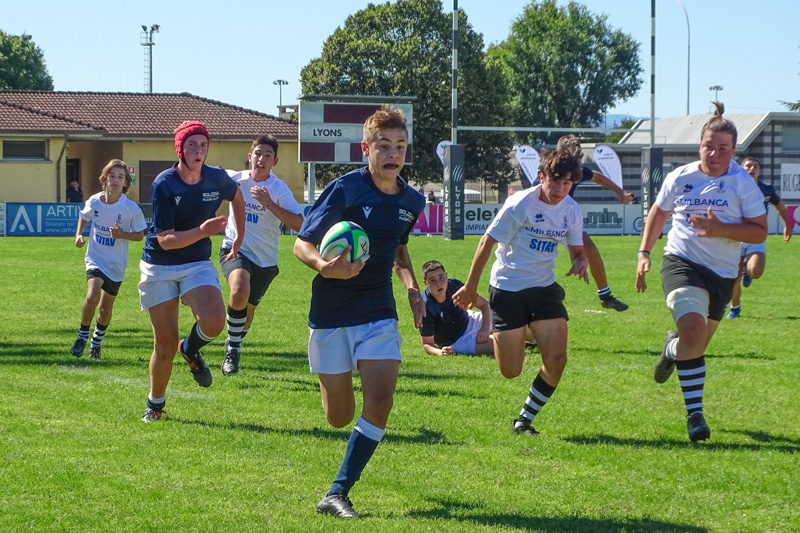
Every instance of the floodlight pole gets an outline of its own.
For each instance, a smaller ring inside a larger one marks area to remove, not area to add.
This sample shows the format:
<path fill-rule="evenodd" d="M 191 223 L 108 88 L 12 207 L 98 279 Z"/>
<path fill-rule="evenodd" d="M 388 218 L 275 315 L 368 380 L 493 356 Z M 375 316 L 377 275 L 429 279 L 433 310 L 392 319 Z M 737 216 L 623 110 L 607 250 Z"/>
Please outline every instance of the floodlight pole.
<path fill-rule="evenodd" d="M 686 113 L 687 117 L 690 113 L 689 105 L 690 103 L 690 47 L 691 49 L 690 40 L 690 28 L 688 14 L 684 6 L 680 0 L 676 0 L 679 4 L 683 10 L 685 15 L 687 26 L 687 94 Z"/>
<path fill-rule="evenodd" d="M 152 94 L 153 92 L 153 65 L 152 61 L 153 57 L 153 47 L 155 44 L 153 40 L 153 33 L 158 32 L 160 28 L 160 26 L 156 24 L 150 26 L 149 31 L 146 25 L 142 25 L 141 45 L 147 47 L 148 47 L 148 60 L 147 65 L 149 73 L 149 79 L 148 92 Z"/>
<path fill-rule="evenodd" d="M 279 86 L 279 108 L 283 107 L 282 106 L 282 87 L 286 85 L 288 85 L 289 82 L 285 80 L 281 79 L 273 80 L 273 84 Z"/>

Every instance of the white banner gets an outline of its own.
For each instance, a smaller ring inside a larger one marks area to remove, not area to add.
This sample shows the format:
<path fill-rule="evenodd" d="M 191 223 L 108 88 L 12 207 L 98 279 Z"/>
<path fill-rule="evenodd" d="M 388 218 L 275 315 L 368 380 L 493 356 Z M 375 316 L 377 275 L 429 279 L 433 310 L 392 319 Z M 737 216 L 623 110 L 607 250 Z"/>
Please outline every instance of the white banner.
<path fill-rule="evenodd" d="M 444 140 L 439 143 L 438 144 L 436 148 L 436 153 L 442 163 L 443 165 L 444 163 L 444 147 L 447 146 L 452 145 L 452 142 L 448 140 Z"/>
<path fill-rule="evenodd" d="M 790 199 L 795 200 L 800 199 L 800 164 L 794 163 L 785 163 L 781 165 L 781 185 L 779 193 L 782 199 Z"/>
<path fill-rule="evenodd" d="M 540 158 L 538 151 L 532 147 L 527 145 L 522 145 L 518 147 L 515 155 L 518 162 L 529 182 L 532 186 L 538 175 L 539 172 Z"/>
<path fill-rule="evenodd" d="M 601 173 L 613 181 L 618 187 L 623 188 L 622 181 L 622 167 L 618 156 L 610 147 L 603 145 L 597 145 L 593 154 L 594 161 L 599 168 Z"/>

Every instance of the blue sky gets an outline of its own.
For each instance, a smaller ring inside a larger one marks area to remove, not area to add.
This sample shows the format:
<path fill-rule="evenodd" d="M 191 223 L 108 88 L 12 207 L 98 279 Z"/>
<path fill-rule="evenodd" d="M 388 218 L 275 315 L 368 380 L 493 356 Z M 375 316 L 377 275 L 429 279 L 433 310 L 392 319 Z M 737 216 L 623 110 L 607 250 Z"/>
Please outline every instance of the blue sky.
<path fill-rule="evenodd" d="M 324 40 L 351 14 L 369 5 L 365 0 L 306 0 L 275 2 L 213 1 L 174 2 L 167 0 L 130 2 L 45 0 L 38 2 L 6 2 L 0 22 L 0 29 L 13 34 L 28 32 L 42 49 L 57 90 L 138 92 L 144 90 L 144 48 L 140 44 L 141 25 L 160 24 L 161 30 L 154 37 L 154 92 L 188 92 L 192 94 L 276 115 L 280 91 L 273 81 L 284 78 L 283 104 L 296 103 L 300 94 L 299 71 L 312 59 L 319 56 Z M 691 27 L 690 114 L 708 112 L 714 94 L 708 87 L 721 85 L 720 98 L 730 113 L 756 113 L 784 110 L 778 100 L 800 100 L 800 32 L 795 28 L 800 17 L 800 3 L 795 0 L 768 0 L 756 3 L 742 0 L 683 0 Z M 677 0 L 657 0 L 656 115 L 660 117 L 686 115 L 687 91 L 687 31 L 685 15 Z M 632 35 L 640 44 L 645 83 L 637 96 L 608 111 L 639 116 L 650 115 L 650 0 L 583 0 L 590 11 L 607 14 L 609 24 Z M 466 13 L 473 28 L 483 34 L 486 45 L 506 39 L 511 23 L 527 3 L 521 0 L 459 0 L 459 5 Z M 452 9 L 452 0 L 444 0 L 445 10 Z"/>

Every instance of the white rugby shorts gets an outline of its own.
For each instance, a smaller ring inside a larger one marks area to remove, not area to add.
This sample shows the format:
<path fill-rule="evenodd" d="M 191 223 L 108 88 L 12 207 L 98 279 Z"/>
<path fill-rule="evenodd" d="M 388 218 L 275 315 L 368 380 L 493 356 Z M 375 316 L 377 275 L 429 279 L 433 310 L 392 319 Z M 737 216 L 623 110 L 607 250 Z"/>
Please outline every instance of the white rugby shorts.
<path fill-rule="evenodd" d="M 745 256 L 755 253 L 759 253 L 766 254 L 765 242 L 754 244 L 741 242 L 740 255 Z"/>
<path fill-rule="evenodd" d="M 394 319 L 385 319 L 361 325 L 327 329 L 310 328 L 310 336 L 308 346 L 309 365 L 311 373 L 326 374 L 338 374 L 355 370 L 359 360 L 401 360 L 400 347 L 402 340 L 398 330 L 398 321 Z"/>
<path fill-rule="evenodd" d="M 205 260 L 181 265 L 155 265 L 140 261 L 141 278 L 138 285 L 141 307 L 143 311 L 161 303 L 168 301 L 180 296 L 181 298 L 188 292 L 200 286 L 213 286 L 220 290 L 219 274 L 212 261 Z"/>
<path fill-rule="evenodd" d="M 471 310 L 467 312 L 469 316 L 468 326 L 464 333 L 451 347 L 455 353 L 471 354 L 475 354 L 476 336 L 482 325 L 482 312 Z"/>

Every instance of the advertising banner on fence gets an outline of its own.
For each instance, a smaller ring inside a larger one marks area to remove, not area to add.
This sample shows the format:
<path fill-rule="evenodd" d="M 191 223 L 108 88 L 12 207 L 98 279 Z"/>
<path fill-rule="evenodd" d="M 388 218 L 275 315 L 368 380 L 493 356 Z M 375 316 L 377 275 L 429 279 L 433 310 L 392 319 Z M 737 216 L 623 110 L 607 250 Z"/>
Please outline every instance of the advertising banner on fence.
<path fill-rule="evenodd" d="M 781 181 L 779 194 L 783 200 L 796 200 L 800 199 L 800 164 L 794 163 L 785 163 L 781 165 Z"/>
<path fill-rule="evenodd" d="M 6 203 L 6 234 L 10 236 L 34 235 L 41 236 L 62 236 L 75 234 L 77 222 L 82 204 L 58 203 L 10 203 Z"/>

